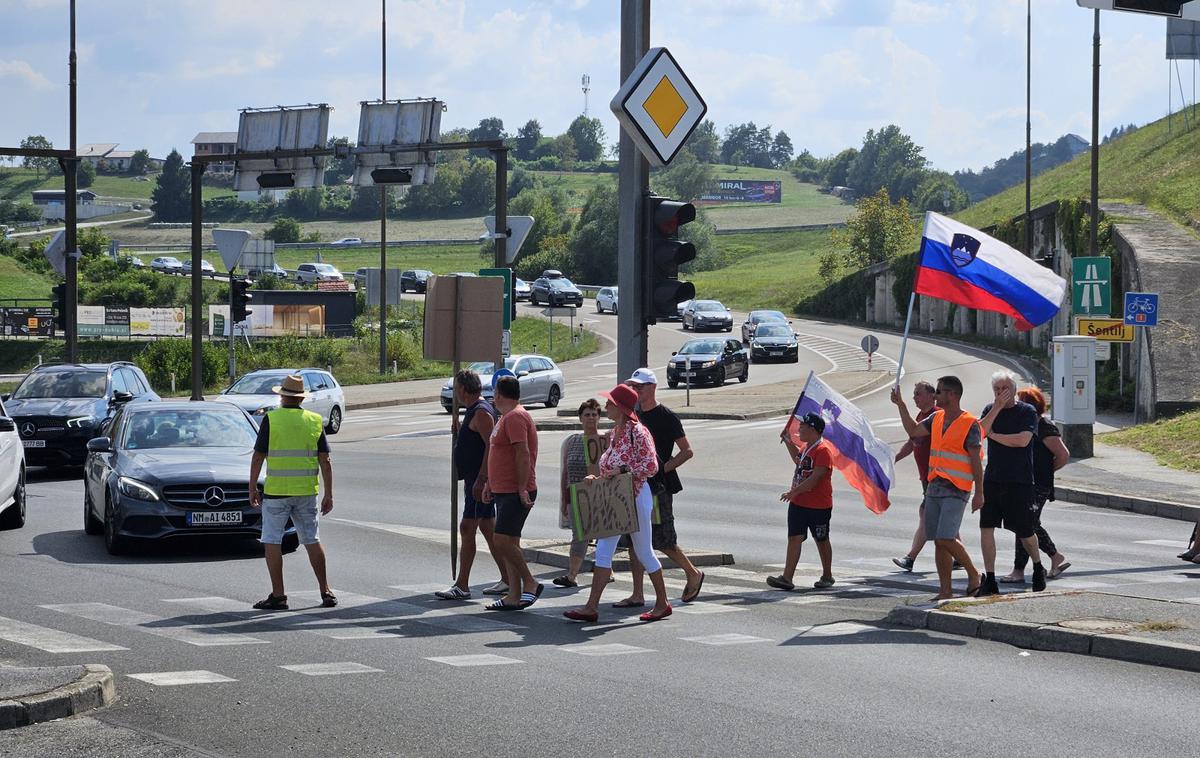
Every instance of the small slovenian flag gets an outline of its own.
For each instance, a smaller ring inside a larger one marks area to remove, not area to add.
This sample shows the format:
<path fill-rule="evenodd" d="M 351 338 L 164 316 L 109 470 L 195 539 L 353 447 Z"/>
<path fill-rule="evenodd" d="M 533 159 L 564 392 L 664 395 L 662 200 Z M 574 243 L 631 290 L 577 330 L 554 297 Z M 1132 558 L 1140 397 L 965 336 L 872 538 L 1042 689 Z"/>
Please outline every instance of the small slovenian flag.
<path fill-rule="evenodd" d="M 913 291 L 970 308 L 1001 313 L 1012 317 L 1018 330 L 1025 331 L 1051 320 L 1061 307 L 1067 285 L 1065 280 L 1010 246 L 984 233 L 934 212 L 926 215 L 920 255 Z"/>
<path fill-rule="evenodd" d="M 805 388 L 785 428 L 795 444 L 802 450 L 805 444 L 796 437 L 796 428 L 799 418 L 810 412 L 818 414 L 825 422 L 823 438 L 832 449 L 833 466 L 842 473 L 850 485 L 860 492 L 868 509 L 880 515 L 890 506 L 888 493 L 895 477 L 893 452 L 887 443 L 877 437 L 863 412 L 810 372 Z"/>

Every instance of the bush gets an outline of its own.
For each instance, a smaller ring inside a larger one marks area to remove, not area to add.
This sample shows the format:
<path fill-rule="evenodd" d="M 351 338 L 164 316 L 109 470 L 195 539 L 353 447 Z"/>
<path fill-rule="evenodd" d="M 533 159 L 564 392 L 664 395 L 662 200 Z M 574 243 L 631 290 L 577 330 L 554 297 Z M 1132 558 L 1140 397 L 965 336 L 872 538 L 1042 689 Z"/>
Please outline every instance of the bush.
<path fill-rule="evenodd" d="M 414 339 L 411 333 L 404 331 L 395 331 L 389 330 L 387 344 L 387 359 L 389 368 L 394 361 L 398 371 L 404 371 L 413 367 L 422 359 L 422 352 L 421 348 Z"/>
<path fill-rule="evenodd" d="M 300 223 L 294 219 L 289 217 L 282 217 L 277 220 L 270 229 L 264 233 L 264 237 L 278 243 L 291 243 L 300 242 L 302 235 L 302 229 Z"/>
<path fill-rule="evenodd" d="M 192 366 L 190 341 L 185 339 L 165 339 L 149 343 L 144 350 L 137 355 L 135 362 L 145 372 L 153 387 L 160 391 L 165 391 L 170 387 L 171 373 L 175 374 L 177 388 L 188 386 Z M 205 387 L 215 387 L 227 373 L 227 349 L 223 343 L 205 342 L 202 347 L 202 381 Z"/>

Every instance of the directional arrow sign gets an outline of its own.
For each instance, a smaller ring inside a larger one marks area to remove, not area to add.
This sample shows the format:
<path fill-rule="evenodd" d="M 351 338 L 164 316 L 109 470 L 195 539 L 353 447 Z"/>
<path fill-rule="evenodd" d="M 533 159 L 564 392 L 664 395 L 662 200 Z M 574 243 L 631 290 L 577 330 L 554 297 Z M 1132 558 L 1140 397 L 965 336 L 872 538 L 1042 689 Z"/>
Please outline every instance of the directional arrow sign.
<path fill-rule="evenodd" d="M 65 231 L 58 231 L 44 249 L 43 254 L 60 276 L 65 276 Z"/>
<path fill-rule="evenodd" d="M 506 263 L 513 263 L 520 249 L 527 238 L 535 222 L 535 218 L 531 216 L 506 216 L 508 229 L 511 233 L 507 235 L 509 237 L 506 247 Z M 489 234 L 494 236 L 496 232 L 494 216 L 486 216 L 483 221 Z"/>
<path fill-rule="evenodd" d="M 232 272 L 237 266 L 242 256 L 245 246 L 251 235 L 250 231 L 231 229 L 214 229 L 212 233 L 214 241 L 219 251 L 226 270 Z"/>

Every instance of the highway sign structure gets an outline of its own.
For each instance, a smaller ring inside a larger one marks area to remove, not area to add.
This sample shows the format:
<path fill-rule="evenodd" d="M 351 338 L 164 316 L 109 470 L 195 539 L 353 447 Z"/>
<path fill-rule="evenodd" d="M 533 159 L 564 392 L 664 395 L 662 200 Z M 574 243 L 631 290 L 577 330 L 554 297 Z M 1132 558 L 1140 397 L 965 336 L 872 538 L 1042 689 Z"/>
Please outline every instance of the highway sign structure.
<path fill-rule="evenodd" d="M 666 48 L 649 49 L 628 77 L 610 103 L 610 108 L 626 133 L 652 166 L 661 167 L 670 163 L 707 112 L 707 105 L 689 79 Z"/>
<path fill-rule="evenodd" d="M 1124 313 L 1124 323 L 1131 326 L 1138 326 L 1149 327 L 1157 325 L 1158 313 L 1158 301 L 1159 297 L 1157 293 L 1129 292 L 1125 294 Z"/>
<path fill-rule="evenodd" d="M 1189 20 L 1200 20 L 1200 0 L 1077 0 L 1077 5 L 1084 8 L 1103 10 L 1114 10 Z"/>
<path fill-rule="evenodd" d="M 1108 316 L 1111 312 L 1111 260 L 1103 255 L 1096 257 L 1081 257 L 1072 259 L 1072 310 L 1077 315 L 1099 315 Z"/>
<path fill-rule="evenodd" d="M 1119 318 L 1090 318 L 1076 316 L 1075 321 L 1075 335 L 1094 337 L 1097 341 L 1114 342 L 1130 342 L 1134 340 L 1135 329 Z"/>

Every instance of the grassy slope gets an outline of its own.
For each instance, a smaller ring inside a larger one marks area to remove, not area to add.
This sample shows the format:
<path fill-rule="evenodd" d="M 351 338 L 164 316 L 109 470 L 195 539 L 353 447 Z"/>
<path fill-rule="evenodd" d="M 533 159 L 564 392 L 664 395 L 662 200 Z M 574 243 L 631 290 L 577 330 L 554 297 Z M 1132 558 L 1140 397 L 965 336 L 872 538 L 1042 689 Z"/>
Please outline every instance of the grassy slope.
<path fill-rule="evenodd" d="M 31 191 L 39 189 L 62 189 L 64 185 L 63 177 L 59 176 L 37 178 L 35 171 L 19 168 L 2 168 L 0 172 L 0 199 L 7 199 L 29 201 Z M 152 176 L 149 181 L 137 181 L 131 177 L 102 175 L 98 175 L 93 185 L 88 188 L 99 196 L 137 200 L 149 200 L 156 183 Z M 233 196 L 232 191 L 228 188 L 204 186 L 202 194 L 205 199 L 223 196 Z"/>
<path fill-rule="evenodd" d="M 3 301 L 12 298 L 38 298 L 49 299 L 51 295 L 51 283 L 47 278 L 39 274 L 30 272 L 25 269 L 15 260 L 6 256 L 0 256 L 0 305 L 14 305 Z"/>
<path fill-rule="evenodd" d="M 719 299 L 727 306 L 738 309 L 773 308 L 791 311 L 799 300 L 818 291 L 823 286 L 817 274 L 819 254 L 830 246 L 828 231 L 802 231 L 782 233 L 733 234 L 714 237 L 714 242 L 734 263 L 719 269 L 694 273 L 683 277 L 695 283 L 698 297 Z"/>
<path fill-rule="evenodd" d="M 1173 131 L 1169 136 L 1165 117 L 1102 146 L 1100 152 L 1099 195 L 1101 199 L 1133 201 L 1163 212 L 1177 221 L 1200 220 L 1200 129 L 1182 133 L 1182 117 L 1173 118 Z M 1090 153 L 1085 153 L 1073 160 L 1034 178 L 1031 187 L 1032 203 L 1034 207 L 1063 198 L 1088 196 L 1090 192 Z M 964 222 L 978 228 L 1024 213 L 1024 185 L 1021 184 L 980 202 L 957 215 Z"/>
<path fill-rule="evenodd" d="M 1166 420 L 1138 426 L 1101 436 L 1099 441 L 1131 447 L 1153 455 L 1159 463 L 1170 467 L 1192 471 L 1200 471 L 1200 410 Z"/>

